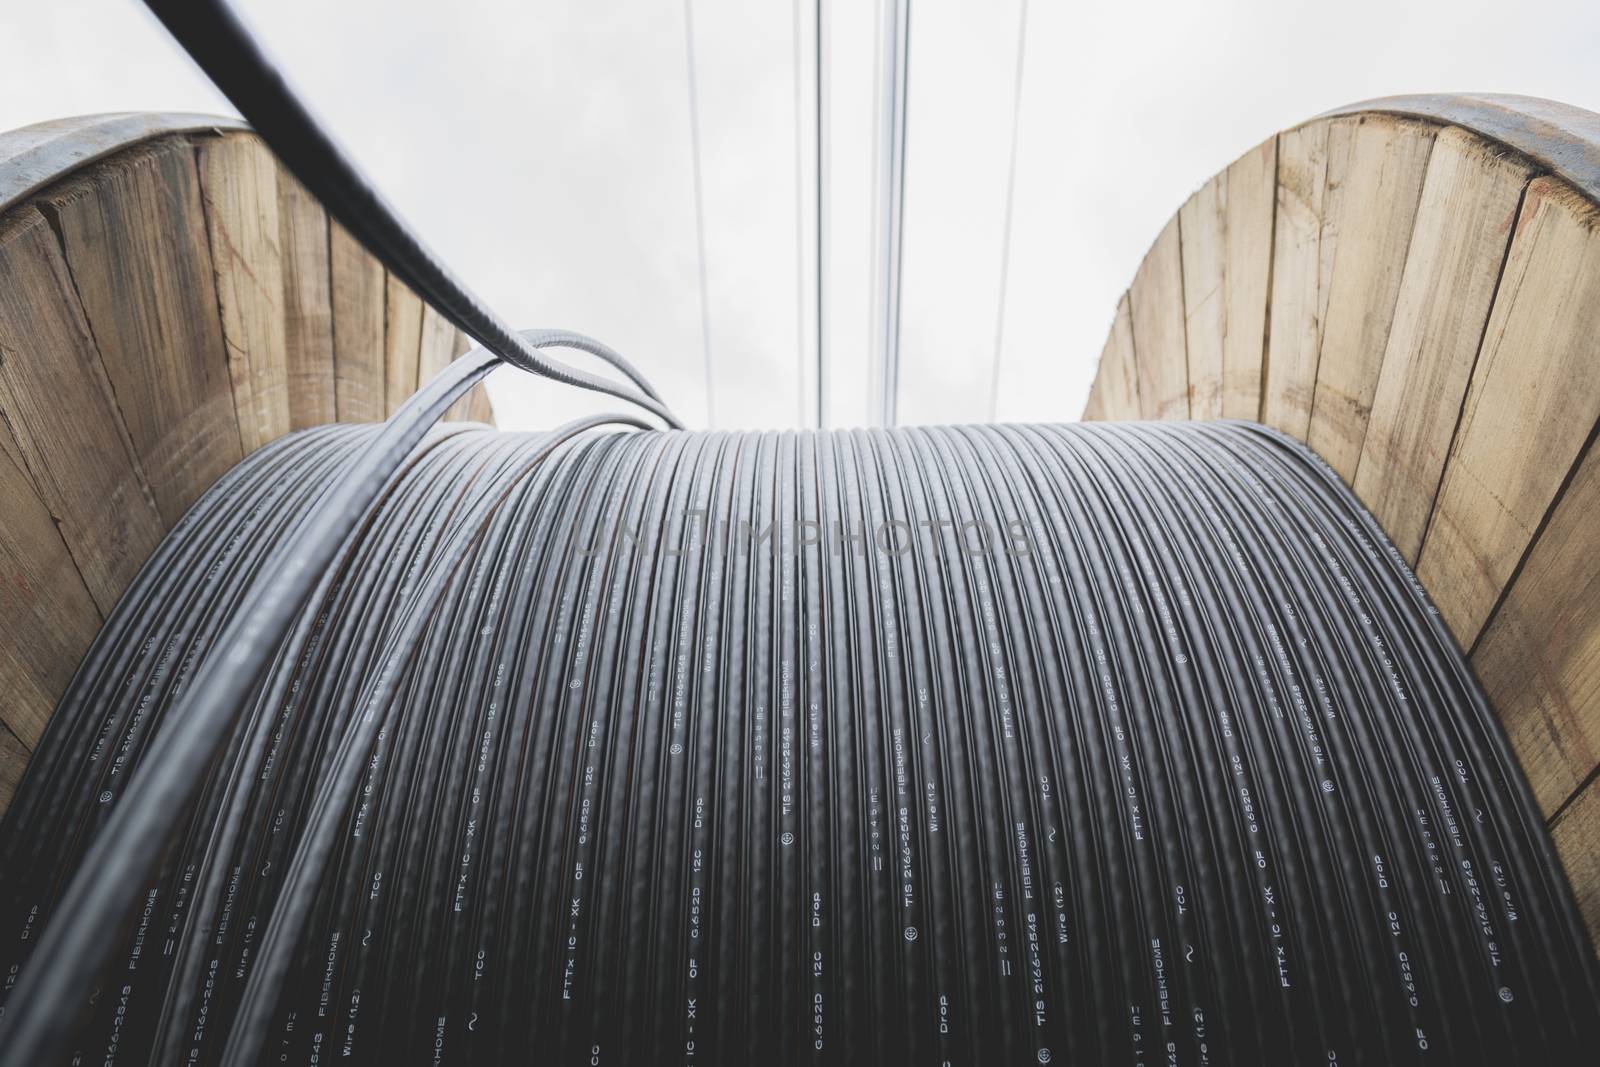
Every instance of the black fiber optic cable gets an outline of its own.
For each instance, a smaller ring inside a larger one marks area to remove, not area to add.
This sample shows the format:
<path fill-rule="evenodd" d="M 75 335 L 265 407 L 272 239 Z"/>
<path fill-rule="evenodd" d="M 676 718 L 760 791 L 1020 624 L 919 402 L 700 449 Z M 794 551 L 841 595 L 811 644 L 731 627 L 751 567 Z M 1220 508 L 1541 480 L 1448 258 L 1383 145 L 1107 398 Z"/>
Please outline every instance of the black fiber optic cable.
<path fill-rule="evenodd" d="M 317 122 L 225 0 L 146 0 L 146 5 L 296 177 L 357 241 L 442 315 L 510 365 L 553 380 L 618 397 L 651 412 L 673 428 L 682 425 L 643 376 L 619 352 L 580 334 L 565 334 L 553 344 L 587 352 L 622 371 L 631 387 L 546 356 L 527 334 L 517 332 L 461 282 L 450 268 L 435 256 Z"/>
<path fill-rule="evenodd" d="M 276 652 L 304 602 L 323 599 L 340 570 L 333 564 L 381 491 L 411 451 L 448 407 L 494 367 L 498 358 L 479 348 L 454 362 L 408 400 L 319 486 L 322 495 L 297 515 L 294 527 L 279 530 L 268 554 L 257 559 L 262 575 L 242 583 L 243 597 L 226 623 L 192 648 L 175 673 L 163 657 L 155 688 L 130 716 L 131 728 L 110 764 L 113 775 L 145 749 L 150 704 L 160 692 L 176 702 L 176 726 L 153 735 L 146 773 L 127 777 L 123 790 L 135 799 L 111 809 L 104 823 L 95 828 L 78 873 L 62 890 L 61 905 L 74 919 L 52 926 L 39 954 L 50 961 L 21 976 L 9 1018 L 0 1017 L 0 1053 L 8 1062 L 37 1063 L 60 1046 L 75 993 L 108 962 L 115 932 L 133 907 L 139 885 L 162 858 L 162 847 L 182 820 L 236 722 L 238 710 Z M 566 331 L 528 331 L 520 336 L 531 347 L 597 347 L 593 341 Z M 173 529 L 174 536 L 210 508 L 202 502 Z M 102 806 L 119 793 L 107 788 L 98 795 Z M 152 565 L 146 564 L 134 586 L 140 589 Z M 98 650 L 91 649 L 85 664 L 95 664 Z M 169 690 L 161 679 L 177 681 Z"/>
<path fill-rule="evenodd" d="M 64 698 L 0 832 L 0 966 L 21 975 L 0 1017 L 9 1034 L 50 1003 L 57 1053 L 25 1058 L 7 1038 L 0 1062 L 460 1062 L 784 1062 L 1581 1063 L 1600 1032 L 1594 957 L 1526 783 L 1484 698 L 1410 571 L 1320 459 L 1269 430 L 1238 423 L 967 427 L 791 434 L 604 432 L 585 422 L 548 435 L 436 430 L 394 471 L 241 692 L 212 757 L 182 764 L 195 794 L 141 842 L 127 913 L 104 925 L 104 964 L 64 957 L 85 911 L 70 889 L 106 850 L 185 729 L 207 660 L 277 573 L 275 559 L 387 430 L 330 426 L 293 435 L 252 455 L 196 504 L 133 583 Z"/>
<path fill-rule="evenodd" d="M 1281 434 L 1240 423 L 970 427 L 790 434 L 599 432 L 597 419 L 529 436 L 430 426 L 497 361 L 625 399 L 678 424 L 622 356 L 576 333 L 513 333 L 426 250 L 316 124 L 221 0 L 149 5 L 302 181 L 391 271 L 487 347 L 457 361 L 382 427 L 317 427 L 263 447 L 228 474 L 174 527 L 112 613 L 55 712 L 0 833 L 0 1064 L 281 1062 L 462 1063 L 1580 1063 L 1600 1045 L 1596 960 L 1532 796 L 1497 721 L 1414 575 L 1326 465 Z M 630 386 L 548 359 L 543 347 L 576 347 L 618 368 Z"/>

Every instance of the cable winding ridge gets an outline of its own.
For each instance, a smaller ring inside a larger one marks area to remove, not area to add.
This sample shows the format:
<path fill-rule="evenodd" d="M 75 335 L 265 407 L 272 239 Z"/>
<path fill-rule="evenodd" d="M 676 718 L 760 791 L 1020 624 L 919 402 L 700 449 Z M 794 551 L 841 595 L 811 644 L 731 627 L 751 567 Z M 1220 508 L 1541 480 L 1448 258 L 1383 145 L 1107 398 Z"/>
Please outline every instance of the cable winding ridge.
<path fill-rule="evenodd" d="M 682 425 L 643 376 L 621 355 L 583 335 L 567 334 L 578 343 L 565 345 L 595 354 L 622 372 L 632 387 L 549 358 L 524 334 L 515 330 L 475 294 L 426 245 L 316 121 L 225 0 L 146 0 L 146 5 L 296 177 L 352 236 L 428 304 L 510 365 L 558 382 L 611 395 L 643 408 L 676 429 Z"/>
<path fill-rule="evenodd" d="M 0 830 L 0 966 L 21 976 L 5 993 L 0 1062 L 311 1062 L 769 1062 L 1580 1063 L 1600 1035 L 1595 959 L 1525 781 L 1482 694 L 1414 577 L 1352 496 L 1311 452 L 1259 425 L 1232 423 L 961 427 L 795 434 L 611 432 L 585 421 L 547 435 L 434 430 L 379 485 L 256 668 L 212 661 L 281 580 L 283 544 L 305 536 L 392 429 L 324 426 L 254 453 L 199 502 L 146 565 L 84 661 Z M 95 925 L 101 960 L 85 964 L 83 882 L 128 848 L 140 862 L 117 868 L 126 906 Z M 179 745 L 206 722 L 214 748 Z"/>

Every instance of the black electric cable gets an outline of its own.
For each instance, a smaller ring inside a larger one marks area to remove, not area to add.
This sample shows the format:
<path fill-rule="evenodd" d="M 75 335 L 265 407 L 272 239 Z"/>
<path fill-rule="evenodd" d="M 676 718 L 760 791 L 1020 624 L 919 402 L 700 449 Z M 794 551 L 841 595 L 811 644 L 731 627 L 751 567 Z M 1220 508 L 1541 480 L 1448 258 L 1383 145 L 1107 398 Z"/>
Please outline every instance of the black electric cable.
<path fill-rule="evenodd" d="M 343 426 L 306 431 L 257 452 L 227 476 L 168 537 L 107 623 L 50 725 L 0 835 L 0 954 L 19 982 L 5 993 L 3 1062 L 310 1062 L 330 1055 L 362 1062 L 1014 1062 L 1579 1063 L 1600 1034 L 1595 960 L 1536 807 L 1491 710 L 1414 577 L 1326 465 L 1296 444 L 1249 423 L 983 427 L 787 434 L 600 432 L 583 423 L 547 436 L 435 431 L 389 479 L 235 701 L 213 756 L 173 764 L 174 737 L 194 731 L 191 695 L 220 686 L 206 659 L 279 575 L 274 559 L 387 431 Z M 151 793 L 157 775 L 195 783 L 120 877 L 134 906 L 99 928 L 104 966 L 67 935 L 89 916 L 72 894 Z M 46 1008 L 55 1046 L 13 1041 Z"/>
<path fill-rule="evenodd" d="M 568 334 L 562 344 L 597 356 L 623 373 L 635 389 L 547 356 L 523 334 L 516 331 L 473 293 L 429 250 L 319 124 L 224 0 L 145 0 L 149 8 L 281 160 L 333 217 L 389 270 L 443 316 L 509 364 L 559 382 L 615 396 L 646 409 L 674 428 L 682 426 L 642 375 L 626 359 L 607 346 L 576 334 Z"/>
<path fill-rule="evenodd" d="M 967 1062 L 1580 1063 L 1600 1038 L 1596 961 L 1534 800 L 1493 713 L 1414 576 L 1325 464 L 1286 438 L 1251 424 L 977 427 L 792 434 L 597 433 L 598 419 L 531 436 L 428 427 L 497 361 L 627 399 L 677 425 L 639 374 L 609 348 L 572 333 L 513 334 L 435 260 L 312 120 L 220 0 L 181 5 L 150 5 L 327 208 L 399 277 L 488 347 L 457 361 L 381 428 L 314 428 L 261 449 L 223 478 L 172 530 L 107 621 L 51 720 L 0 832 L 0 1063 L 321 1061 L 326 1055 L 366 1062 Z M 552 345 L 583 349 L 618 368 L 637 390 L 540 355 Z"/>
<path fill-rule="evenodd" d="M 455 361 L 408 400 L 322 486 L 322 497 L 305 510 L 294 530 L 284 531 L 260 565 L 265 578 L 244 585 L 248 592 L 229 621 L 184 663 L 196 676 L 178 682 L 177 726 L 154 735 L 147 773 L 130 778 L 124 789 L 134 799 L 116 806 L 89 845 L 79 872 L 64 889 L 61 906 L 73 915 L 73 923 L 52 925 L 40 952 L 52 962 L 22 976 L 9 1018 L 0 1017 L 0 1052 L 11 1062 L 39 1062 L 60 1044 L 67 1024 L 66 1004 L 106 962 L 113 949 L 113 935 L 133 907 L 138 888 L 162 857 L 162 848 L 189 808 L 221 746 L 227 741 L 240 709 L 308 597 L 315 601 L 325 596 L 339 569 L 331 566 L 375 499 L 417 443 L 446 409 L 497 364 L 499 358 L 479 348 Z M 588 345 L 588 339 L 565 331 L 527 331 L 521 338 L 531 348 Z M 143 736 L 143 707 L 134 717 L 134 734 L 124 742 L 123 752 L 137 751 L 133 741 Z M 175 536 L 207 507 L 199 506 L 174 529 Z"/>

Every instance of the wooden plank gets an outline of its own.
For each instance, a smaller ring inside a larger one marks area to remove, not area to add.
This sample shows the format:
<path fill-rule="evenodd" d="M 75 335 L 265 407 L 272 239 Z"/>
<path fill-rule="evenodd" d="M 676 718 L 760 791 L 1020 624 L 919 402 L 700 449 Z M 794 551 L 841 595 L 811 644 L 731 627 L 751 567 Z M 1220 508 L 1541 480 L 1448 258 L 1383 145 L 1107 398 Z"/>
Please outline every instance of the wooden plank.
<path fill-rule="evenodd" d="M 1600 417 L 1600 375 L 1596 375 L 1596 343 L 1600 327 L 1600 212 L 1557 179 L 1541 178 L 1529 183 L 1434 511 L 1424 537 L 1417 572 L 1462 647 L 1471 648 Z"/>
<path fill-rule="evenodd" d="M 330 220 L 330 270 L 332 299 L 335 402 L 339 422 L 375 422 L 385 418 L 385 268 L 335 221 Z"/>
<path fill-rule="evenodd" d="M 1442 130 L 1432 151 L 1394 315 L 1372 401 L 1372 410 L 1352 485 L 1408 562 L 1416 561 L 1506 254 L 1522 192 L 1533 173 L 1528 165 L 1461 129 Z"/>
<path fill-rule="evenodd" d="M 422 305 L 417 366 L 418 385 L 425 384 L 457 358 L 474 347 L 472 341 L 430 306 Z M 493 425 L 493 409 L 481 381 L 467 395 L 450 406 L 441 421 L 479 421 Z"/>
<path fill-rule="evenodd" d="M 418 366 L 418 386 L 426 384 L 450 363 L 454 357 L 456 327 L 430 306 L 424 305 L 422 319 Z"/>
<path fill-rule="evenodd" d="M 53 216 L 77 290 L 141 466 L 164 522 L 172 525 L 196 498 L 241 457 L 241 443 L 222 335 L 194 152 L 184 141 L 163 142 L 119 157 L 60 187 L 39 202 Z"/>
<path fill-rule="evenodd" d="M 1118 372 L 1108 380 L 1107 410 L 1114 413 L 1111 417 L 1123 419 L 1136 419 L 1141 411 L 1138 387 L 1138 369 L 1133 338 L 1131 300 L 1128 293 L 1124 292 L 1118 303 L 1108 343 L 1114 348 L 1113 369 Z"/>
<path fill-rule="evenodd" d="M 482 423 L 493 426 L 494 422 L 493 405 L 489 398 L 486 386 L 487 376 L 474 385 L 463 401 L 462 418 L 466 421 Z M 459 359 L 477 346 L 471 337 L 457 329 L 454 359 Z"/>
<path fill-rule="evenodd" d="M 1226 251 L 1224 259 L 1225 329 L 1223 338 L 1222 417 L 1253 420 L 1259 417 L 1267 323 L 1277 161 L 1277 140 L 1274 136 L 1231 164 L 1227 172 L 1227 201 L 1224 214 Z"/>
<path fill-rule="evenodd" d="M 1279 135 L 1267 353 L 1263 374 L 1260 420 L 1304 442 L 1308 433 L 1328 298 L 1339 234 L 1342 203 L 1356 119 L 1314 122 Z"/>
<path fill-rule="evenodd" d="M 0 724 L 0 817 L 6 813 L 32 754 L 11 731 Z"/>
<path fill-rule="evenodd" d="M 336 422 L 332 320 L 329 257 L 330 228 L 324 210 L 294 177 L 280 167 L 278 175 L 281 265 L 283 274 L 286 363 L 291 428 L 300 429 Z"/>
<path fill-rule="evenodd" d="M 1098 408 L 1095 418 L 1110 420 L 1136 419 L 1140 417 L 1137 370 L 1133 343 L 1130 299 L 1126 291 L 1118 301 L 1114 319 L 1101 355 L 1093 388 L 1093 399 Z"/>
<path fill-rule="evenodd" d="M 1539 169 L 1564 179 L 1592 202 L 1600 203 L 1600 114 L 1568 104 L 1523 95 L 1442 93 L 1393 96 L 1348 104 L 1327 114 L 1378 112 L 1421 118 L 1473 131 L 1485 140 L 1499 143 L 1528 158 Z"/>
<path fill-rule="evenodd" d="M 468 403 L 466 414 L 467 421 L 481 423 L 491 426 L 496 425 L 493 405 L 484 382 L 480 382 L 473 387 L 468 396 Z"/>
<path fill-rule="evenodd" d="M 1104 410 L 1098 383 L 1100 372 L 1104 365 L 1104 356 L 1102 355 L 1101 363 L 1097 365 L 1096 380 L 1092 385 L 1083 409 L 1078 420 L 1082 422 L 1099 421 L 1108 421 Z"/>
<path fill-rule="evenodd" d="M 1179 219 L 1176 215 L 1166 225 L 1138 269 L 1129 293 L 1133 336 L 1142 417 L 1148 419 L 1185 419 L 1189 417 L 1188 378 L 1184 332 L 1184 308 Z"/>
<path fill-rule="evenodd" d="M 7 427 L 5 447 L 10 458 L 25 474 L 61 533 L 51 541 L 63 540 L 101 612 L 108 612 L 163 535 L 165 526 L 146 487 L 59 245 L 44 217 L 31 208 L 22 208 L 0 228 L 0 372 L 0 415 Z"/>
<path fill-rule="evenodd" d="M 47 508 L 27 475 L 8 452 L 0 452 L 0 499 L 5 502 L 5 522 L 0 525 L 0 632 L 7 637 L 0 645 L 0 721 L 29 748 L 36 744 L 59 698 L 103 621 Z"/>
<path fill-rule="evenodd" d="M 125 112 L 84 115 L 46 121 L 0 133 L 0 213 L 6 212 L 30 195 L 62 180 L 70 173 L 107 156 L 127 150 L 143 142 L 180 133 L 248 129 L 243 119 L 192 113 Z"/>
<path fill-rule="evenodd" d="M 290 428 L 289 395 L 284 312 L 284 275 L 280 252 L 281 228 L 276 159 L 254 136 L 241 135 L 203 140 L 199 146 L 200 176 L 222 324 L 243 447 L 247 453 L 285 434 Z"/>
<path fill-rule="evenodd" d="M 447 409 L 442 421 L 457 421 L 476 422 L 494 425 L 493 407 L 483 381 L 479 381 L 466 394 Z M 468 336 L 459 330 L 454 330 L 451 348 L 451 362 L 473 349 L 474 344 Z"/>
<path fill-rule="evenodd" d="M 1552 839 L 1564 867 L 1592 942 L 1600 946 L 1600 780 L 1595 780 L 1567 808 L 1551 827 Z"/>
<path fill-rule="evenodd" d="M 1501 718 L 1543 810 L 1548 814 L 1564 803 L 1600 762 L 1600 568 L 1594 560 L 1600 502 L 1600 451 L 1591 446 L 1474 651 L 1471 661 L 1488 697 Z"/>
<path fill-rule="evenodd" d="M 477 394 L 481 393 L 483 386 L 481 380 L 464 396 L 451 405 L 444 417 L 444 421 L 475 421 L 472 413 L 487 403 L 486 397 L 482 400 L 477 400 Z M 451 358 L 452 362 L 471 349 L 472 341 L 458 329 L 452 329 Z"/>
<path fill-rule="evenodd" d="M 385 380 L 386 396 L 385 411 L 392 414 L 416 389 L 422 320 L 422 302 L 405 284 L 391 275 L 386 275 Z"/>
<path fill-rule="evenodd" d="M 1341 210 L 1342 218 L 1326 308 L 1307 442 L 1348 484 L 1354 479 L 1381 363 L 1393 317 L 1436 128 L 1384 117 L 1363 117 L 1356 128 Z"/>
<path fill-rule="evenodd" d="M 26 471 L 21 449 L 10 427 L 10 416 L 0 417 L 0 456 L 7 458 L 20 470 Z M 4 353 L 0 351 L 0 369 L 3 369 L 5 357 Z M 0 407 L 0 414 L 5 411 L 5 407 Z M 32 482 L 31 475 L 27 477 Z"/>
<path fill-rule="evenodd" d="M 1213 178 L 1180 209 L 1187 351 L 1191 418 L 1256 418 L 1259 412 L 1272 238 L 1276 147 L 1275 137 L 1256 147 Z"/>
<path fill-rule="evenodd" d="M 456 358 L 473 348 L 472 340 L 432 309 L 425 305 L 422 320 L 422 336 L 419 355 L 419 385 L 424 384 Z M 480 381 L 467 395 L 450 406 L 445 413 L 442 421 L 479 421 L 493 425 L 493 408 Z"/>
<path fill-rule="evenodd" d="M 1225 262 L 1226 251 L 1224 210 L 1228 199 L 1226 170 L 1214 176 L 1182 205 L 1179 211 L 1188 385 L 1188 417 L 1195 419 L 1215 419 L 1222 415 L 1222 396 L 1223 339 L 1226 332 Z"/>

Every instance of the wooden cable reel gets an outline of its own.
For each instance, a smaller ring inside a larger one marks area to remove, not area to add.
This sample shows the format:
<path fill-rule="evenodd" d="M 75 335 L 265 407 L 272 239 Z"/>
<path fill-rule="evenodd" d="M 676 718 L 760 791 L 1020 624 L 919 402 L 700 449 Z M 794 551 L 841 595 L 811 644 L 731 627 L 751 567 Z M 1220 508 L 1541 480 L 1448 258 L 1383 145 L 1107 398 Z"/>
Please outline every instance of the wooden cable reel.
<path fill-rule="evenodd" d="M 1600 698 L 1600 455 L 1593 450 L 1600 400 L 1600 116 L 1558 103 L 1514 96 L 1416 96 L 1351 105 L 1275 135 L 1208 181 L 1166 224 L 1118 306 L 1084 415 L 1085 419 L 1250 419 L 1280 429 L 1317 450 L 1373 513 L 1430 594 L 1501 717 L 1536 794 L 1594 937 L 1600 937 Z"/>
<path fill-rule="evenodd" d="M 1599 410 L 1592 346 L 1597 315 L 1593 143 L 1578 135 L 1596 119 L 1550 105 L 1415 99 L 1322 118 L 1266 143 L 1203 188 L 1166 227 L 1120 306 L 1087 413 L 1094 418 L 1241 418 L 1263 421 L 1308 442 L 1361 497 L 1420 577 L 1499 708 L 1594 926 L 1594 696 L 1584 690 L 1594 622 L 1586 520 L 1592 513 L 1588 451 Z M 19 281 L 0 310 L 0 382 L 9 518 L 1 543 L 17 597 L 7 601 L 8 675 L 24 699 L 6 707 L 7 767 L 19 771 L 86 643 L 154 544 L 211 482 L 241 457 L 300 425 L 381 418 L 460 347 L 420 303 L 328 222 L 250 134 L 179 119 L 102 119 L 63 133 L 27 131 L 0 232 L 0 268 Z M 77 162 L 97 158 L 78 174 L 50 170 L 50 152 Z M 108 123 L 135 143 L 106 145 Z"/>
<path fill-rule="evenodd" d="M 43 124 L 0 135 L 0 475 L 8 517 L 0 534 L 8 594 L 0 605 L 0 689 L 7 693 L 0 721 L 0 811 L 8 803 L 54 705 L 103 619 L 160 539 L 208 486 L 246 454 L 292 430 L 326 423 L 379 421 L 467 347 L 466 338 L 352 241 L 238 121 L 191 115 L 103 115 Z M 487 396 L 480 387 L 449 417 L 493 424 Z"/>

